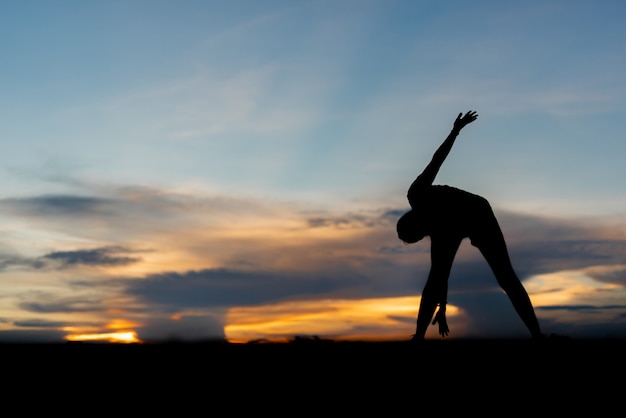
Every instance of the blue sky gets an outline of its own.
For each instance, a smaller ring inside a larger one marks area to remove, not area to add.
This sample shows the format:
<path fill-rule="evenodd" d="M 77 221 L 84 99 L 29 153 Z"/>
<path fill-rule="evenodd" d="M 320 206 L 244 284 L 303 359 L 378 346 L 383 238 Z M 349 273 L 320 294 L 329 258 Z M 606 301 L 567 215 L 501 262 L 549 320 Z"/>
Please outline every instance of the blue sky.
<path fill-rule="evenodd" d="M 626 199 L 623 192 L 626 119 L 625 5 L 618 1 L 530 1 L 525 3 L 405 1 L 59 1 L 3 2 L 0 6 L 0 135 L 6 147 L 0 158 L 0 339 L 61 340 L 73 335 L 105 336 L 117 332 L 135 332 L 139 339 L 224 337 L 240 340 L 312 333 L 337 338 L 410 336 L 428 266 L 428 242 L 406 247 L 395 238 L 395 220 L 407 208 L 406 189 L 431 157 L 458 113 L 476 109 L 480 118 L 464 130 L 436 180 L 485 196 L 493 204 L 510 246 L 512 260 L 532 298 L 545 331 L 578 336 L 624 335 L 626 316 Z M 451 337 L 525 335 L 521 325 L 475 249 L 464 243 L 450 279 Z"/>

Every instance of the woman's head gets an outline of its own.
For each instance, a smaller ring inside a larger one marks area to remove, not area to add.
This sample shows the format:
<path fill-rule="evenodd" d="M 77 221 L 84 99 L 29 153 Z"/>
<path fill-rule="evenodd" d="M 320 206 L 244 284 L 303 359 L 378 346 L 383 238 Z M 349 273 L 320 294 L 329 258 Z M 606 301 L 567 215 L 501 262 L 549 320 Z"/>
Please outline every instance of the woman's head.
<path fill-rule="evenodd" d="M 420 241 L 425 235 L 420 227 L 419 219 L 416 214 L 413 210 L 410 210 L 401 217 L 400 218 L 397 223 L 397 232 L 399 239 L 406 243 L 414 243 Z"/>

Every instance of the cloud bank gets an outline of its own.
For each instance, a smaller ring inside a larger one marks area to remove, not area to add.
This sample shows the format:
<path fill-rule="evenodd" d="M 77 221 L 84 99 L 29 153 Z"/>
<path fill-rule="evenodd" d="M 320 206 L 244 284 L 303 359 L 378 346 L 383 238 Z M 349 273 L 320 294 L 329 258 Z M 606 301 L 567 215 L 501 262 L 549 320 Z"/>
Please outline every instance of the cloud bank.
<path fill-rule="evenodd" d="M 333 314 L 328 301 L 352 301 L 355 307 L 362 300 L 392 300 L 419 296 L 430 266 L 428 239 L 409 247 L 395 237 L 395 221 L 407 208 L 372 208 L 358 212 L 340 212 L 289 203 L 215 195 L 186 194 L 149 188 L 120 187 L 95 196 L 69 195 L 3 199 L 0 214 L 21 223 L 28 222 L 42 235 L 63 233 L 64 247 L 32 256 L 7 251 L 2 259 L 4 284 L 11 280 L 18 283 L 0 302 L 7 330 L 71 333 L 80 328 L 102 333 L 126 321 L 140 338 L 224 338 L 224 329 L 235 329 L 232 312 L 255 308 L 259 329 L 275 320 L 263 307 L 290 305 L 295 313 L 315 306 L 331 318 L 350 308 L 344 302 Z M 615 334 L 615 324 L 624 322 L 626 243 L 615 231 L 626 228 L 624 223 L 585 222 L 525 215 L 496 210 L 508 242 L 513 264 L 536 304 L 539 317 L 547 331 L 590 335 L 590 327 L 583 318 L 594 318 L 593 335 Z M 478 251 L 465 241 L 459 251 L 450 279 L 449 303 L 456 308 L 457 336 L 525 336 L 525 331 Z M 370 323 L 357 322 L 345 329 L 346 335 L 386 335 L 383 323 L 369 317 Z M 412 333 L 410 319 L 412 315 L 387 314 L 385 318 L 400 318 L 398 332 Z M 14 247 L 28 246 L 16 232 Z M 286 337 L 265 332 L 258 337 Z M 290 332 L 308 333 L 291 327 Z"/>

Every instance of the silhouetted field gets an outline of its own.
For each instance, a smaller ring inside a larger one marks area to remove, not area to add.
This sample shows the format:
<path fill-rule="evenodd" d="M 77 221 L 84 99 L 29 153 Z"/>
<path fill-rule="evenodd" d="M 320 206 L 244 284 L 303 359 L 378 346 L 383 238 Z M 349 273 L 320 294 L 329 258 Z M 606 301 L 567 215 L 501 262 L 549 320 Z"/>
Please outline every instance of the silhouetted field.
<path fill-rule="evenodd" d="M 97 404 L 107 398 L 131 400 L 144 414 L 148 411 L 159 412 L 162 406 L 206 408 L 207 412 L 220 405 L 232 412 L 260 412 L 264 410 L 290 410 L 289 415 L 301 415 L 303 411 L 335 415 L 340 412 L 353 414 L 371 413 L 376 410 L 414 412 L 416 408 L 436 408 L 442 413 L 494 412 L 503 415 L 523 413 L 560 414 L 593 410 L 596 414 L 602 410 L 610 411 L 621 407 L 622 380 L 626 369 L 626 340 L 562 340 L 537 342 L 529 340 L 445 340 L 425 341 L 418 345 L 407 342 L 368 343 L 303 340 L 282 344 L 233 344 L 218 342 L 144 344 L 103 344 L 81 343 L 53 344 L 0 344 L 0 354 L 4 364 L 3 382 L 30 392 L 34 387 L 57 390 L 72 398 L 89 399 Z M 177 416 L 191 415 L 178 411 Z"/>
<path fill-rule="evenodd" d="M 221 342 L 126 344 L 73 343 L 49 344 L 0 344 L 0 355 L 5 359 L 11 359 L 41 366 L 76 368 L 88 367 L 97 369 L 114 364 L 136 367 L 151 366 L 156 361 L 163 370 L 190 366 L 196 370 L 211 369 L 213 375 L 222 374 L 266 372 L 346 372 L 364 370 L 393 373 L 403 370 L 416 369 L 454 374 L 458 372 L 475 372 L 504 375 L 510 372 L 529 373 L 542 373 L 547 369 L 557 371 L 576 370 L 581 373 L 602 370 L 624 371 L 626 363 L 626 340 L 550 340 L 538 342 L 530 340 L 430 340 L 417 344 L 409 342 L 338 342 L 302 339 L 287 343 L 236 344 Z"/>

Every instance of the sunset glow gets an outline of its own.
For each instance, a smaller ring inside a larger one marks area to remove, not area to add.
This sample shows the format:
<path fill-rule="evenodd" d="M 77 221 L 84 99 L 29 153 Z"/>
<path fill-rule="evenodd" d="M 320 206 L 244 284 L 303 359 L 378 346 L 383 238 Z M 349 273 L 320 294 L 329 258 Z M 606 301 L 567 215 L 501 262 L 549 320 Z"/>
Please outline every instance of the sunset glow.
<path fill-rule="evenodd" d="M 64 338 L 69 341 L 78 342 L 82 341 L 87 342 L 94 342 L 123 343 L 141 343 L 142 341 L 137 338 L 136 332 L 132 331 L 125 331 L 123 332 L 104 333 L 94 334 L 81 334 L 69 335 Z"/>
<path fill-rule="evenodd" d="M 1 10 L 0 133 L 5 151 L 0 156 L 0 342 L 98 341 L 113 342 L 290 340 L 297 335 L 341 340 L 406 339 L 414 333 L 418 307 L 431 265 L 430 238 L 408 246 L 398 239 L 396 222 L 410 208 L 406 190 L 430 161 L 460 112 L 476 111 L 480 117 L 462 132 L 433 183 L 452 186 L 487 198 L 501 226 L 514 267 L 533 301 L 542 331 L 577 336 L 626 334 L 626 196 L 624 192 L 626 112 L 626 2 L 622 0 L 496 2 L 357 0 L 119 1 L 3 1 Z M 448 283 L 450 338 L 526 336 L 528 332 L 479 251 L 466 238 L 456 254 Z M 439 338 L 436 325 L 429 327 L 425 338 Z"/>
<path fill-rule="evenodd" d="M 593 305 L 599 303 L 595 300 L 598 294 L 613 294 L 615 298 L 614 302 L 618 302 L 626 297 L 626 289 L 622 286 L 616 284 L 604 283 L 595 280 L 586 275 L 584 271 L 562 271 L 554 273 L 536 276 L 528 280 L 524 283 L 527 290 L 530 295 L 535 306 L 539 307 L 555 305 L 582 304 L 588 304 Z"/>
<path fill-rule="evenodd" d="M 395 297 L 358 300 L 332 299 L 328 300 L 288 302 L 258 307 L 236 308 L 230 309 L 226 317 L 225 335 L 229 341 L 238 342 L 262 339 L 273 341 L 282 341 L 294 336 L 316 336 L 338 340 L 387 340 L 406 339 L 413 333 L 420 297 Z M 447 314 L 449 322 L 453 323 L 461 311 L 456 306 L 448 305 Z"/>

